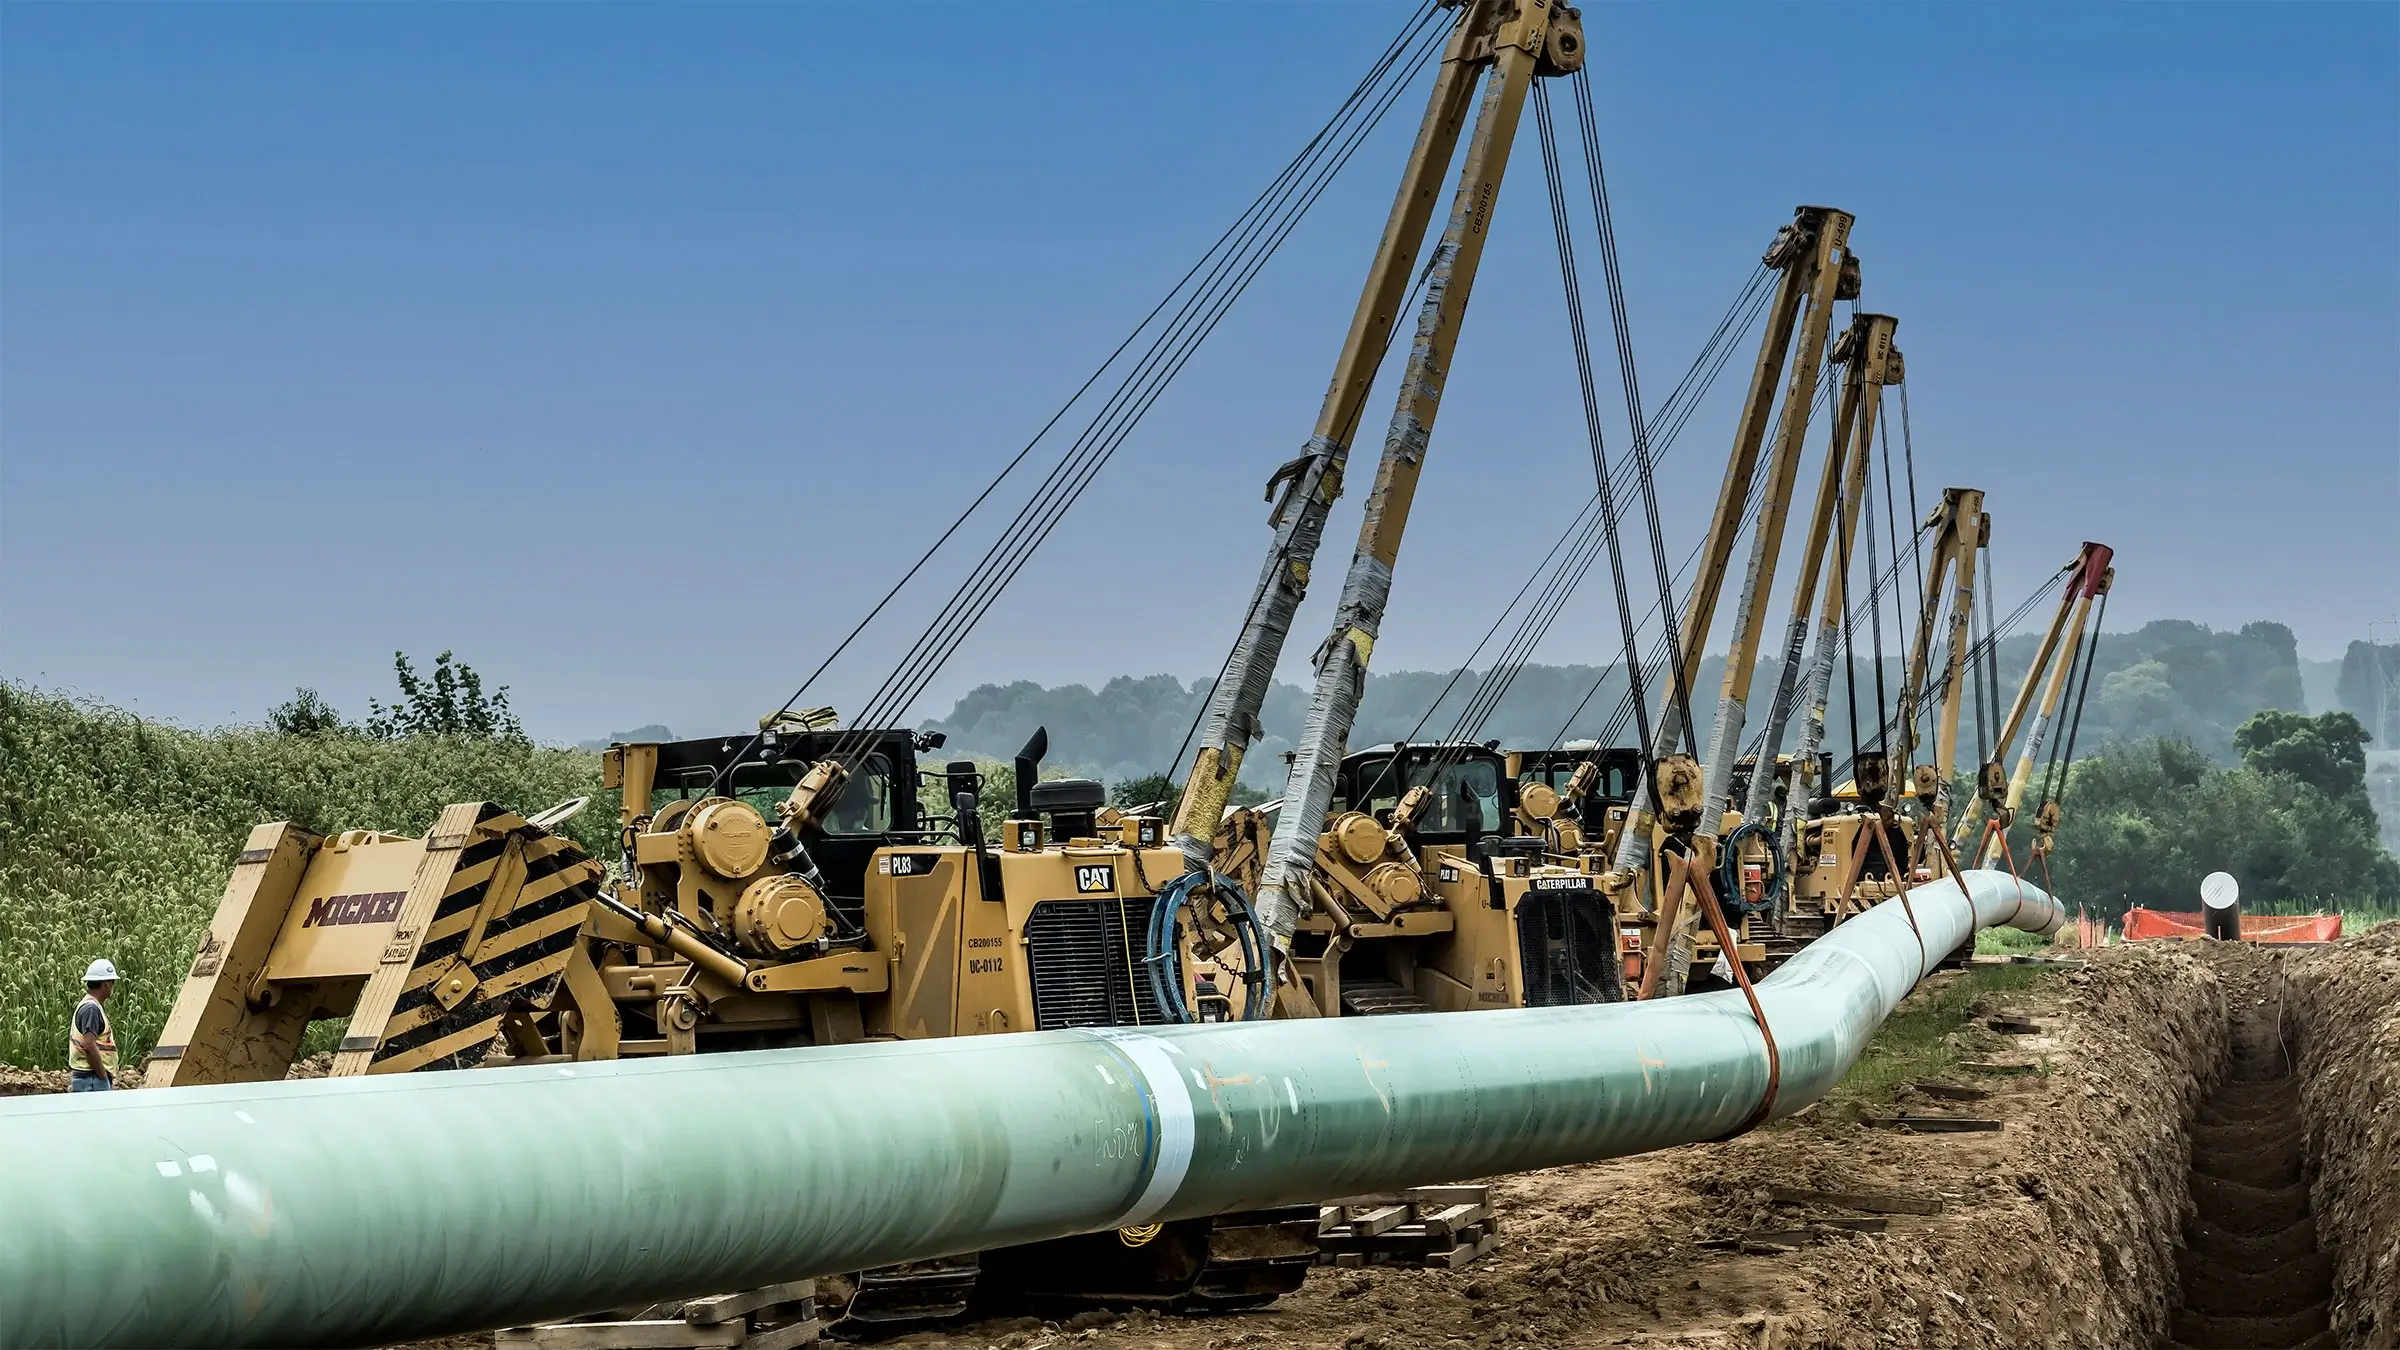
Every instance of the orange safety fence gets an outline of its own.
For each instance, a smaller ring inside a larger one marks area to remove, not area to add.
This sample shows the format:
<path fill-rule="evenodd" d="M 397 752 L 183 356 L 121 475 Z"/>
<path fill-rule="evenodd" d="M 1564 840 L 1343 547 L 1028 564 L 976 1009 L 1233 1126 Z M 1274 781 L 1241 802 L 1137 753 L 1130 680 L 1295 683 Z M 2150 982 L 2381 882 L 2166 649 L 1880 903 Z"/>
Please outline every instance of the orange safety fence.
<path fill-rule="evenodd" d="M 2242 940 L 2273 943 L 2326 942 L 2339 940 L 2342 935 L 2341 915 L 2289 916 L 2244 915 L 2239 920 Z M 2165 938 L 2191 940 L 2205 937 L 2202 915 L 2196 912 L 2162 912 L 2133 907 L 2125 916 L 2123 933 L 2126 940 Z"/>
<path fill-rule="evenodd" d="M 2099 948 L 2110 944 L 2110 930 L 2105 921 L 2079 910 L 2071 927 L 2061 931 L 2054 939 L 2054 945 L 2077 949 Z"/>

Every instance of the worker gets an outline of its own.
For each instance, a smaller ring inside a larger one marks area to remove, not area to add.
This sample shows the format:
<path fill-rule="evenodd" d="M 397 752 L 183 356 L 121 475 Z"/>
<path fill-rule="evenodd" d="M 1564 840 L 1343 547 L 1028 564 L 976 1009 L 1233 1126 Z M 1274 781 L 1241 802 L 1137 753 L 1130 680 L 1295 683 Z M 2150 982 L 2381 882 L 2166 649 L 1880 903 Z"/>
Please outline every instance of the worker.
<path fill-rule="evenodd" d="M 112 1028 L 103 1006 L 112 993 L 119 975 L 110 960 L 103 958 L 92 961 L 85 975 L 86 994 L 73 1013 L 69 1043 L 70 1093 L 112 1090 L 119 1061 Z"/>

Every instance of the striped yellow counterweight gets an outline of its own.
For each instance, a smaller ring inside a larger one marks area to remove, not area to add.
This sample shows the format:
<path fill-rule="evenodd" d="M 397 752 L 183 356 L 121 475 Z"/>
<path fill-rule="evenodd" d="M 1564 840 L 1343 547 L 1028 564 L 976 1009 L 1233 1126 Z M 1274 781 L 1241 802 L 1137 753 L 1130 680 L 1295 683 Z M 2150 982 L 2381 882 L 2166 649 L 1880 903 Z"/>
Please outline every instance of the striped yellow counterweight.
<path fill-rule="evenodd" d="M 489 802 L 449 806 L 423 839 L 360 830 L 324 838 L 287 821 L 253 829 L 150 1061 L 147 1082 L 155 1087 L 282 1078 L 311 1020 L 345 1016 L 349 1022 L 330 1071 L 337 1077 L 478 1064 L 504 1035 L 539 1053 L 532 1021 L 560 982 L 602 874 L 600 866 L 569 841 Z"/>

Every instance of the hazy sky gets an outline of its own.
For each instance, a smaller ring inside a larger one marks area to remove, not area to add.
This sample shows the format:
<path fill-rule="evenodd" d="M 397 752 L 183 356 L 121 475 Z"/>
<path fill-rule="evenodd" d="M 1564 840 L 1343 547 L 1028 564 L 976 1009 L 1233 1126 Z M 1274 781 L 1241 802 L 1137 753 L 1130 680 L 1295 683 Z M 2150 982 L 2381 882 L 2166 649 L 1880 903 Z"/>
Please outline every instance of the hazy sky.
<path fill-rule="evenodd" d="M 249 720 L 302 683 L 355 713 L 388 688 L 390 651 L 452 648 L 513 690 L 534 734 L 567 740 L 660 720 L 689 735 L 746 723 L 777 703 L 1327 115 L 1407 12 L 1391 5 L 697 6 L 80 6 L 8 3 L 0 30 L 0 673 L 196 724 Z M 1592 6 L 1586 17 L 1638 354 L 1653 396 L 1669 387 L 1795 202 L 1853 210 L 1869 305 L 1900 316 L 1922 480 L 1988 491 L 2003 608 L 2091 536 L 2121 550 L 2112 627 L 2160 617 L 2291 623 L 2305 655 L 2330 656 L 2400 602 L 2400 7 Z M 1215 670 L 1266 542 L 1260 485 L 1306 438 L 1419 107 L 1408 97 L 916 709 L 929 716 L 974 682 Z M 1453 664 L 1591 489 L 1537 158 L 1522 153 L 1506 186 L 1376 660 L 1382 670 Z M 1698 538 L 1732 426 L 1723 398 L 1703 410 L 1662 472 L 1673 553 Z M 956 582 L 963 556 L 832 673 L 822 698 L 852 704 Z M 1301 679 L 1356 532 L 1357 491 L 1338 514 L 1285 673 Z M 1596 577 L 1540 655 L 1606 660 L 1615 628 Z M 1380 392 L 1359 440 L 1362 489 L 1390 402 Z"/>

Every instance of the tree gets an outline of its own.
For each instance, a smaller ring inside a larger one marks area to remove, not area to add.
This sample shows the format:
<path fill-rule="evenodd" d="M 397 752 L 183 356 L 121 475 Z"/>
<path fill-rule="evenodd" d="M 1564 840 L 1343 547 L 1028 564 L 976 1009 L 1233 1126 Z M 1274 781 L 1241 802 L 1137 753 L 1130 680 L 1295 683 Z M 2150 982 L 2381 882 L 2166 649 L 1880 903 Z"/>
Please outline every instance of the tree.
<path fill-rule="evenodd" d="M 1134 777 L 1118 779 L 1111 787 L 1110 800 L 1113 805 L 1124 808 L 1164 803 L 1171 805 L 1180 798 L 1180 787 L 1164 773 L 1150 773 Z"/>
<path fill-rule="evenodd" d="M 2283 773 L 2308 783 L 2334 800 L 2356 799 L 2361 808 L 2367 808 L 2365 785 L 2367 730 L 2357 717 L 2346 711 L 2329 712 L 2313 717 L 2269 709 L 2255 714 L 2237 729 L 2234 740 L 2245 767 L 2257 773 Z"/>
<path fill-rule="evenodd" d="M 502 740 L 525 744 L 527 738 L 509 706 L 507 685 L 486 694 L 480 674 L 463 662 L 454 662 L 453 653 L 446 649 L 437 656 L 431 678 L 421 680 L 405 653 L 394 652 L 395 674 L 401 697 L 396 705 L 388 707 L 372 699 L 365 729 L 375 739 L 390 740 L 419 736 L 455 737 L 468 740 Z"/>
<path fill-rule="evenodd" d="M 2148 659 L 2112 672 L 2102 679 L 2098 688 L 2098 709 L 2107 725 L 2124 737 L 2145 739 L 2174 737 L 2194 720 L 2193 712 L 2179 694 L 2166 663 Z"/>
<path fill-rule="evenodd" d="M 2118 747 L 2075 762 L 2068 774 L 2053 872 L 2062 898 L 2115 916 L 2131 905 L 2179 911 L 2194 909 L 2199 881 L 2210 872 L 2224 870 L 2240 880 L 2245 901 L 2320 906 L 2400 903 L 2400 864 L 2382 849 L 2373 820 L 2299 773 L 2273 767 L 2220 768 L 2191 746 L 2167 740 Z M 2278 723 L 2255 716 L 2243 726 L 2268 752 L 2293 741 L 2291 759 L 2307 767 L 2306 738 L 2269 736 Z"/>
<path fill-rule="evenodd" d="M 358 729 L 347 722 L 338 710 L 312 688 L 296 688 L 293 699 L 270 708 L 267 725 L 277 734 L 291 736 L 338 736 L 355 734 Z"/>
<path fill-rule="evenodd" d="M 2387 734 L 2393 729 L 2372 727 L 2372 721 L 2382 713 L 2382 694 L 2387 680 L 2400 680 L 2400 646 L 2354 641 L 2346 649 L 2337 678 L 2336 694 L 2339 705 L 2369 724 L 2370 734 Z"/>

